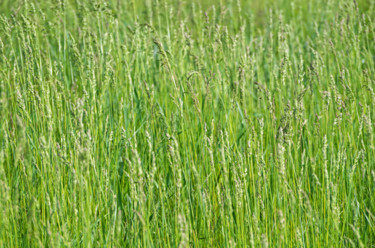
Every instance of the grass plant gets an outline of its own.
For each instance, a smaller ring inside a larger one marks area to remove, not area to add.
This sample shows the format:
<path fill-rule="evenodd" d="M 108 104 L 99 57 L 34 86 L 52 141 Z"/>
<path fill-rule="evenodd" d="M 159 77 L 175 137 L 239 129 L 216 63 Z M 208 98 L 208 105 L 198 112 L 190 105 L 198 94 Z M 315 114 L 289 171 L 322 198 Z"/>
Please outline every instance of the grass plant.
<path fill-rule="evenodd" d="M 207 0 L 203 1 L 159 0 L 0 0 L 0 247 L 323 247 L 375 247 L 375 91 L 375 1 L 331 0 Z"/>

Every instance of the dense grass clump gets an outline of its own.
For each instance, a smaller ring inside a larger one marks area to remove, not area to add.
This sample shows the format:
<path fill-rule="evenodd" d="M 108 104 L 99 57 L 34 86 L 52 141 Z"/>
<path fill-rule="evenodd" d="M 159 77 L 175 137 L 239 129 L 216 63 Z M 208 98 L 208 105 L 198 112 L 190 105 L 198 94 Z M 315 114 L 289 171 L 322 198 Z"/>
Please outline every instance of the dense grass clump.
<path fill-rule="evenodd" d="M 375 247 L 375 14 L 375 1 L 329 0 L 261 0 L 195 1 L 157 0 L 131 1 L 109 0 L 0 0 L 0 247 L 323 247 Z"/>

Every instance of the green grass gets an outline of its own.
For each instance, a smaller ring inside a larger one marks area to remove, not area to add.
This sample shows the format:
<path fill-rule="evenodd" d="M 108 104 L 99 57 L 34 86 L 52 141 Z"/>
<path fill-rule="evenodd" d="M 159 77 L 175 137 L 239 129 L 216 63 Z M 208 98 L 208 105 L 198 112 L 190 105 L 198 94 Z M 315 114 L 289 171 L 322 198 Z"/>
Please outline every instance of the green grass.
<path fill-rule="evenodd" d="M 255 0 L 249 1 L 105 0 L 1 0 L 0 8 L 0 247 L 315 247 L 375 247 L 375 22 L 375 2 L 344 0 Z"/>

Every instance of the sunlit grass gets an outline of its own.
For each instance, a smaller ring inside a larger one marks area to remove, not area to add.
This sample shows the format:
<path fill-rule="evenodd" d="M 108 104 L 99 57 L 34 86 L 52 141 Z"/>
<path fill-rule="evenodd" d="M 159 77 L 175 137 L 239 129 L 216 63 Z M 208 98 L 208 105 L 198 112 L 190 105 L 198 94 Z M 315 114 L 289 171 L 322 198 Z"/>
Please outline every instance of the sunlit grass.
<path fill-rule="evenodd" d="M 270 1 L 108 1 L 94 0 L 36 1 L 2 0 L 0 7 L 0 247 L 316 247 L 372 247 L 375 243 L 375 162 L 374 141 L 375 88 L 374 1 L 324 1 L 320 0 Z"/>

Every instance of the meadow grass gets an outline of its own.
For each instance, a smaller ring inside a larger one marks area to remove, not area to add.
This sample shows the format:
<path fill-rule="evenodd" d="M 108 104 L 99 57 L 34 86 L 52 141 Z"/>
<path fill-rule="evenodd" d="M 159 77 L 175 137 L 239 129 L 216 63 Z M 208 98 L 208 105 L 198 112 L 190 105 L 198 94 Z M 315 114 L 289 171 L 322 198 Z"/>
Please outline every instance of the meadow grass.
<path fill-rule="evenodd" d="M 1 0 L 0 8 L 0 247 L 375 247 L 375 153 L 374 149 L 375 99 L 375 1 L 329 0 L 230 0 L 226 1 L 128 0 Z"/>

